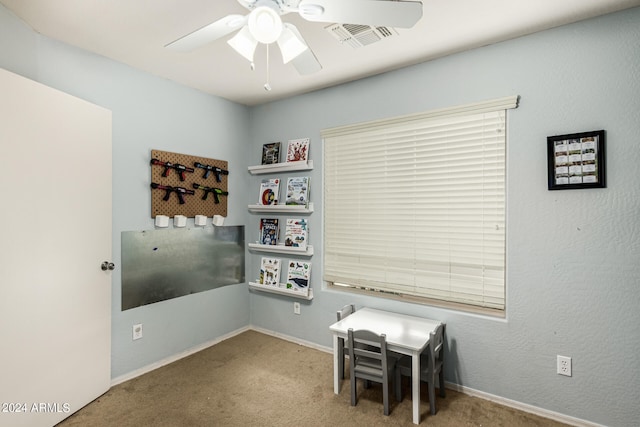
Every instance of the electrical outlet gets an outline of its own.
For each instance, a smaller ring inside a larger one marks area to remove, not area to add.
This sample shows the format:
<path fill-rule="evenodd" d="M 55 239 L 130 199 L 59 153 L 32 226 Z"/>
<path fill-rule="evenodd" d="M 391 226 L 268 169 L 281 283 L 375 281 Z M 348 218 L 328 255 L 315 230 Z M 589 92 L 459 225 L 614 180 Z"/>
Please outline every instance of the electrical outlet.
<path fill-rule="evenodd" d="M 568 376 L 572 376 L 572 361 L 571 357 L 561 356 L 562 355 L 557 355 L 557 374 L 562 375 Z"/>
<path fill-rule="evenodd" d="M 294 314 L 300 315 L 300 303 L 298 302 L 294 302 Z"/>
<path fill-rule="evenodd" d="M 132 339 L 135 340 L 141 339 L 143 335 L 143 325 L 141 324 L 134 324 L 132 330 Z"/>

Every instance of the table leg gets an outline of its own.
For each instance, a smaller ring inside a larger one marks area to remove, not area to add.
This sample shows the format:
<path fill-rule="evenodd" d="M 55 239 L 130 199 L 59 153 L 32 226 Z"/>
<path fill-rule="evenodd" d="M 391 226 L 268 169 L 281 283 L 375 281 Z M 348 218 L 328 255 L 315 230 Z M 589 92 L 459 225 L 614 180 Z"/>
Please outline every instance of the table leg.
<path fill-rule="evenodd" d="M 420 424 L 420 352 L 412 352 L 412 392 L 413 414 L 413 424 Z"/>
<path fill-rule="evenodd" d="M 333 368 L 334 382 L 334 393 L 339 395 L 340 389 L 340 376 L 338 370 L 339 363 L 338 352 L 339 339 L 337 334 L 333 334 Z"/>

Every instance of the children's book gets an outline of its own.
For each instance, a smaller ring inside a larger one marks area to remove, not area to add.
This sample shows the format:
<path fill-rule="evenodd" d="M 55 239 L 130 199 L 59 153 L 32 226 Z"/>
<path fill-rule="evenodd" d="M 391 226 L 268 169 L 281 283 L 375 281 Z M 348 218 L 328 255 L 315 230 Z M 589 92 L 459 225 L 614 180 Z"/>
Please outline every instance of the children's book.
<path fill-rule="evenodd" d="M 308 161 L 308 155 L 309 151 L 310 139 L 308 138 L 302 138 L 300 139 L 294 139 L 288 141 L 286 162 Z"/>
<path fill-rule="evenodd" d="M 263 245 L 276 245 L 278 241 L 279 233 L 278 218 L 260 218 L 260 234 L 259 243 Z"/>
<path fill-rule="evenodd" d="M 273 164 L 279 163 L 280 155 L 280 150 L 281 142 L 273 142 L 269 143 L 263 145 L 262 160 L 262 165 Z"/>
<path fill-rule="evenodd" d="M 278 204 L 279 194 L 279 190 L 280 180 L 276 178 L 277 179 L 265 179 L 261 181 L 260 189 L 259 202 L 260 205 L 274 205 Z"/>
<path fill-rule="evenodd" d="M 292 260 L 289 263 L 288 271 L 287 275 L 286 288 L 301 291 L 308 292 L 309 286 L 311 262 Z"/>
<path fill-rule="evenodd" d="M 292 219 L 290 218 L 286 220 L 285 235 L 285 246 L 297 247 L 302 248 L 306 248 L 307 244 L 308 227 L 307 220 L 303 219 Z"/>
<path fill-rule="evenodd" d="M 285 205 L 299 205 L 307 207 L 309 202 L 310 179 L 307 175 L 303 177 L 289 177 L 287 180 L 286 194 Z"/>
<path fill-rule="evenodd" d="M 261 261 L 261 265 L 259 283 L 270 286 L 279 286 L 280 274 L 280 270 L 281 260 L 276 258 L 262 257 Z"/>

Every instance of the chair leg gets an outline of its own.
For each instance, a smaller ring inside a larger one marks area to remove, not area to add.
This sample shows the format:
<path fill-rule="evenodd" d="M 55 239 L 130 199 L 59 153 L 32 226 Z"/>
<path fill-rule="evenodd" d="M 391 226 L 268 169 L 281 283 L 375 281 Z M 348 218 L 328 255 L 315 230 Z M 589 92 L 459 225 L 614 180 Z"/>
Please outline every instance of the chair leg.
<path fill-rule="evenodd" d="M 341 379 L 344 379 L 344 367 L 345 363 L 344 344 L 344 339 L 340 338 L 338 338 L 338 371 Z"/>
<path fill-rule="evenodd" d="M 395 372 L 394 384 L 396 401 L 398 402 L 402 402 L 402 376 L 400 370 L 396 369 Z"/>
<path fill-rule="evenodd" d="M 357 391 L 357 387 L 355 375 L 352 371 L 350 377 L 350 381 L 351 401 L 351 406 L 356 406 L 357 402 L 357 395 L 356 397 Z"/>
<path fill-rule="evenodd" d="M 444 373 L 445 372 L 441 369 L 439 373 L 439 380 L 440 396 L 444 398 L 446 393 L 445 392 Z"/>
<path fill-rule="evenodd" d="M 389 410 L 389 389 L 388 384 L 382 384 L 383 391 L 383 395 L 384 415 L 388 416 L 390 411 Z"/>
<path fill-rule="evenodd" d="M 435 376 L 429 380 L 428 385 L 429 402 L 430 406 L 430 411 L 432 415 L 436 415 L 435 398 Z"/>

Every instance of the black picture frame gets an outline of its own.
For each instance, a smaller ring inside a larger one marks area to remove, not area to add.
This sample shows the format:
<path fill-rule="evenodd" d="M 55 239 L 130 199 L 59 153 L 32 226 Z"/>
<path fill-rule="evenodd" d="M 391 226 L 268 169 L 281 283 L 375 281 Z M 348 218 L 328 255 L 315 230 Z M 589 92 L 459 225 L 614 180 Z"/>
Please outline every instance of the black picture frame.
<path fill-rule="evenodd" d="M 599 130 L 594 131 L 552 136 L 547 137 L 548 175 L 548 190 L 554 190 L 598 188 L 606 188 L 605 161 L 605 130 Z"/>

